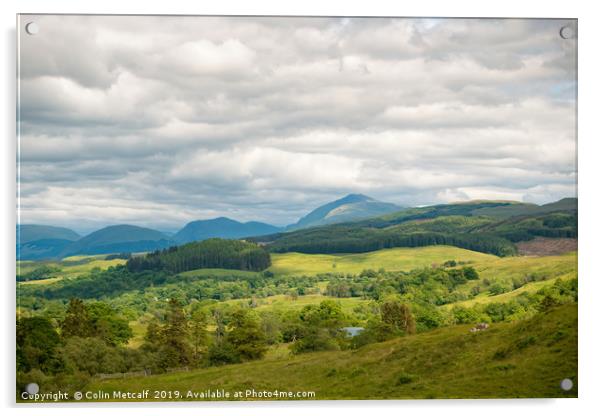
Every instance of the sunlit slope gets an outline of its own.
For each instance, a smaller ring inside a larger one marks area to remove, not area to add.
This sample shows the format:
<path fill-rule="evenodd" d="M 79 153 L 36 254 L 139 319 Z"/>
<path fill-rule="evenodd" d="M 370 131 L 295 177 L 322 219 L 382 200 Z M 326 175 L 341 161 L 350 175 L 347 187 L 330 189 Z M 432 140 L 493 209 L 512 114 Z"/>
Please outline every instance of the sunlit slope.
<path fill-rule="evenodd" d="M 476 286 L 480 286 L 484 291 L 472 299 L 444 306 L 449 307 L 456 305 L 465 306 L 471 306 L 477 303 L 506 302 L 524 293 L 534 293 L 546 286 L 554 283 L 558 279 L 573 279 L 578 277 L 577 251 L 561 255 L 538 257 L 517 257 L 499 258 L 494 260 L 473 265 L 480 275 L 480 279 L 476 281 L 471 281 L 464 285 L 457 287 L 459 292 L 469 293 Z M 508 286 L 512 286 L 514 280 L 520 282 L 526 279 L 530 281 L 523 286 L 499 295 L 491 296 L 484 284 L 486 280 L 492 284 L 498 283 Z"/>
<path fill-rule="evenodd" d="M 204 391 L 208 389 L 224 389 L 231 392 L 253 388 L 257 390 L 316 391 L 316 399 L 391 399 L 458 398 L 577 397 L 577 305 L 565 305 L 524 321 L 492 325 L 490 329 L 479 333 L 470 333 L 467 325 L 444 328 L 430 332 L 370 345 L 357 350 L 310 353 L 291 357 L 279 353 L 273 358 L 241 364 L 154 376 L 93 382 L 87 389 L 91 391 L 127 391 L 147 389 L 155 390 Z M 570 378 L 575 384 L 573 390 L 566 392 L 560 389 L 560 380 Z"/>
<path fill-rule="evenodd" d="M 75 278 L 86 275 L 96 268 L 104 270 L 110 267 L 125 264 L 126 259 L 116 259 L 106 260 L 104 255 L 100 256 L 74 256 L 66 258 L 61 261 L 45 261 L 41 262 L 23 261 L 17 263 L 17 273 L 24 274 L 44 265 L 61 270 L 58 272 L 54 273 L 46 279 L 35 280 L 20 282 L 21 285 L 35 285 L 48 284 L 66 279 Z"/>
<path fill-rule="evenodd" d="M 382 268 L 388 271 L 404 271 L 424 267 L 429 267 L 434 263 L 440 264 L 448 260 L 471 262 L 485 262 L 499 259 L 496 256 L 449 246 L 429 246 L 425 247 L 385 249 L 366 253 L 333 255 L 328 254 L 272 253 L 272 265 L 269 270 L 276 274 L 304 274 L 309 275 L 321 273 L 352 273 L 356 274 L 366 269 L 378 270 Z"/>

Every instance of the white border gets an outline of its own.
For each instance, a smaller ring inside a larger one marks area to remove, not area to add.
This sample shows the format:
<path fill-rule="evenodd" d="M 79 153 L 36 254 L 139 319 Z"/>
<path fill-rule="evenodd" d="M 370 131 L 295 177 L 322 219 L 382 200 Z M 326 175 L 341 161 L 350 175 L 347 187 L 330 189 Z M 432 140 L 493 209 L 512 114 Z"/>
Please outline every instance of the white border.
<path fill-rule="evenodd" d="M 305 0 L 294 3 L 280 0 L 223 0 L 212 2 L 173 0 L 154 1 L 99 0 L 95 2 L 60 0 L 47 1 L 39 0 L 5 0 L 1 4 L 3 63 L 1 67 L 4 97 L 1 102 L 4 133 L 2 140 L 2 236 L 0 250 L 4 272 L 2 276 L 3 288 L 2 350 L 1 405 L 7 409 L 6 414 L 21 414 L 68 415 L 75 414 L 98 415 L 124 407 L 118 404 L 82 408 L 75 405 L 48 406 L 37 408 L 29 406 L 14 407 L 14 360 L 15 250 L 15 100 L 16 82 L 15 71 L 15 13 L 107 13 L 130 14 L 230 14 L 398 16 L 489 17 L 551 17 L 579 19 L 579 201 L 580 236 L 579 269 L 580 273 L 579 332 L 579 399 L 549 400 L 462 400 L 386 402 L 366 402 L 225 403 L 127 405 L 127 412 L 132 415 L 169 414 L 247 414 L 268 415 L 273 414 L 302 415 L 340 411 L 350 416 L 361 415 L 374 409 L 380 414 L 488 415 L 543 413 L 547 415 L 593 414 L 602 407 L 599 392 L 602 354 L 599 318 L 601 314 L 597 301 L 602 294 L 602 265 L 598 260 L 601 230 L 600 223 L 602 203 L 600 181 L 602 177 L 600 155 L 600 77 L 602 73 L 600 50 L 602 16 L 596 12 L 595 3 L 576 0 L 533 2 L 522 0 L 499 0 L 495 2 L 464 0 L 444 1 L 425 0 L 409 2 L 387 0 Z"/>

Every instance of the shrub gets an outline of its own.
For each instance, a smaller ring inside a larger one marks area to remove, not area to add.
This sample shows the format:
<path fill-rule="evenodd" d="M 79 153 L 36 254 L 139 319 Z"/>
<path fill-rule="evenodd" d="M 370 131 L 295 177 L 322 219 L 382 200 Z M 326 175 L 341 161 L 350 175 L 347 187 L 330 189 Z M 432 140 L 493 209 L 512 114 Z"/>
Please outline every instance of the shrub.
<path fill-rule="evenodd" d="M 415 378 L 413 375 L 403 372 L 402 373 L 398 375 L 397 382 L 399 385 L 403 385 L 408 384 L 413 382 Z"/>

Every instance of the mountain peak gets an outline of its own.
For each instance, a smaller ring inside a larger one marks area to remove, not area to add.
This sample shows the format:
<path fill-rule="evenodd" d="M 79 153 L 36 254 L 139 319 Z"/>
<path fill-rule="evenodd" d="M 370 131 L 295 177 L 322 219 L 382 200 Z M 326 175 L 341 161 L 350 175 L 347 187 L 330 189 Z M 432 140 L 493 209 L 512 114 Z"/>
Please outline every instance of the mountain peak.
<path fill-rule="evenodd" d="M 351 193 L 340 199 L 333 202 L 350 203 L 360 202 L 367 201 L 374 201 L 374 199 L 365 195 L 361 194 L 357 194 Z"/>
<path fill-rule="evenodd" d="M 288 227 L 288 229 L 295 229 L 335 223 L 352 221 L 380 215 L 400 210 L 400 207 L 394 204 L 379 201 L 365 195 L 351 193 L 342 198 L 323 205 L 317 208 L 302 218 L 295 224 Z"/>
<path fill-rule="evenodd" d="M 234 239 L 251 236 L 271 234 L 281 230 L 277 227 L 268 224 L 254 221 L 243 223 L 227 217 L 218 217 L 212 219 L 191 221 L 175 234 L 174 239 L 181 244 L 193 241 L 198 241 L 216 237 L 221 238 L 234 238 Z"/>

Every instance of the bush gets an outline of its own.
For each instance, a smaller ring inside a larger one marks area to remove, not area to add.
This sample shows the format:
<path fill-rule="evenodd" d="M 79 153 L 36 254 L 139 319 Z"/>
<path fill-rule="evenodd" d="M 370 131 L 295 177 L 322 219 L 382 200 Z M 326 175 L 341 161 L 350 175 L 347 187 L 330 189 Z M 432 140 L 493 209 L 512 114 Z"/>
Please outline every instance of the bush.
<path fill-rule="evenodd" d="M 470 267 L 463 267 L 462 270 L 464 277 L 468 280 L 478 280 L 479 278 L 478 272 L 474 268 L 469 266 Z"/>
<path fill-rule="evenodd" d="M 242 361 L 240 355 L 233 345 L 225 342 L 223 343 L 218 343 L 213 345 L 209 348 L 208 357 L 208 361 L 210 365 L 215 365 L 215 366 L 228 364 L 239 363 Z"/>
<path fill-rule="evenodd" d="M 415 378 L 413 375 L 403 372 L 397 376 L 397 384 L 402 385 L 408 384 L 413 382 Z"/>
<path fill-rule="evenodd" d="M 489 288 L 489 293 L 492 297 L 493 296 L 499 295 L 510 291 L 510 288 L 498 282 L 494 282 Z"/>

